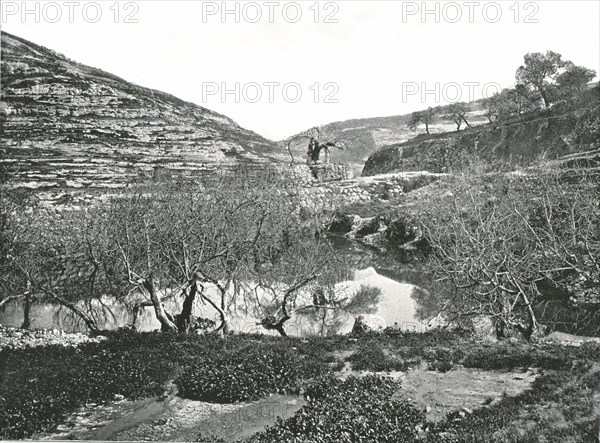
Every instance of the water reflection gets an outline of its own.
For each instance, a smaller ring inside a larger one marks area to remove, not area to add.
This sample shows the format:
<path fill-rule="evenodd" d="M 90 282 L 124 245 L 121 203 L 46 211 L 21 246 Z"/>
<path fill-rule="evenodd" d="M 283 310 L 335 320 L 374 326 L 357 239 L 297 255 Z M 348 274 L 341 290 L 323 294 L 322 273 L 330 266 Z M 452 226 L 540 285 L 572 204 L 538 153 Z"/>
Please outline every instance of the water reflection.
<path fill-rule="evenodd" d="M 378 305 L 365 309 L 365 313 L 371 313 L 383 317 L 388 325 L 413 330 L 420 330 L 425 327 L 417 318 L 417 305 L 412 295 L 415 287 L 379 274 L 373 267 L 355 271 L 353 280 L 339 283 L 337 288 L 349 292 L 358 290 L 363 285 L 369 285 L 381 289 Z M 85 324 L 70 311 L 61 306 L 48 303 L 34 303 L 31 309 L 31 328 L 60 329 L 69 332 L 86 332 Z M 322 333 L 350 333 L 354 322 L 354 316 L 340 311 L 336 317 L 328 317 L 328 326 L 324 331 L 320 320 L 310 315 L 303 315 L 292 318 L 285 327 L 289 335 L 303 336 L 316 335 Z M 124 304 L 103 300 L 102 304 L 96 303 L 94 307 L 95 319 L 101 329 L 114 329 L 130 324 L 133 318 L 133 312 Z M 254 332 L 273 335 L 278 333 L 272 331 L 267 331 L 255 323 L 260 320 L 244 311 L 232 314 L 230 323 L 234 331 L 243 332 Z M 23 304 L 14 302 L 6 305 L 0 313 L 0 325 L 19 327 L 23 319 Z M 142 308 L 137 321 L 138 329 L 145 331 L 160 329 L 160 323 L 156 320 L 152 307 Z M 195 309 L 195 315 L 217 320 L 211 307 L 197 299 Z M 182 309 L 180 303 L 174 300 L 167 300 L 164 308 L 170 312 L 178 312 Z"/>

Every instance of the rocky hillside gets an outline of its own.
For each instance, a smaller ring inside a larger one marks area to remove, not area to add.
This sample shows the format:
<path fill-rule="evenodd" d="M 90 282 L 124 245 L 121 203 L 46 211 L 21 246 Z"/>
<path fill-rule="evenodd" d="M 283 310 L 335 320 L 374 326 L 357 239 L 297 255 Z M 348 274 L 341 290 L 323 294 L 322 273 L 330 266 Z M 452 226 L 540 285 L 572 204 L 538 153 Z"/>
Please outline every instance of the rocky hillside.
<path fill-rule="evenodd" d="M 323 126 L 323 132 L 335 139 L 351 141 L 352 147 L 343 151 L 335 149 L 331 151 L 331 160 L 337 163 L 345 163 L 355 165 L 360 165 L 359 172 L 370 155 L 382 147 L 405 142 L 424 132 L 424 126 L 416 131 L 409 129 L 407 125 L 412 114 L 407 114 L 395 116 L 355 119 L 330 123 Z M 465 115 L 471 125 L 481 125 L 487 123 L 481 101 L 475 101 L 468 104 L 471 110 Z M 442 133 L 454 130 L 455 124 L 436 115 L 429 129 L 432 134 Z M 293 150 L 295 160 L 300 162 L 305 161 L 307 146 L 296 144 Z M 281 141 L 282 147 L 279 151 L 286 152 Z"/>
<path fill-rule="evenodd" d="M 99 189 L 121 186 L 141 173 L 148 175 L 162 170 L 199 171 L 221 165 L 268 161 L 268 155 L 277 149 L 275 143 L 239 126 L 227 117 L 164 93 L 135 85 L 108 73 L 75 62 L 51 50 L 3 32 L 1 36 L 1 134 L 0 157 L 2 162 L 15 166 L 18 171 L 17 185 L 57 193 L 78 188 Z"/>
<path fill-rule="evenodd" d="M 588 158 L 584 153 L 592 153 L 600 148 L 599 130 L 600 112 L 600 87 L 595 87 L 570 100 L 557 103 L 553 107 L 492 124 L 479 125 L 460 132 L 456 131 L 429 135 L 420 135 L 406 142 L 386 146 L 369 156 L 362 173 L 367 176 L 398 171 L 425 170 L 436 172 L 444 172 L 477 157 L 488 159 L 511 159 L 526 162 L 542 154 L 552 158 L 576 159 L 579 157 Z M 600 162 L 595 153 L 587 161 Z"/>

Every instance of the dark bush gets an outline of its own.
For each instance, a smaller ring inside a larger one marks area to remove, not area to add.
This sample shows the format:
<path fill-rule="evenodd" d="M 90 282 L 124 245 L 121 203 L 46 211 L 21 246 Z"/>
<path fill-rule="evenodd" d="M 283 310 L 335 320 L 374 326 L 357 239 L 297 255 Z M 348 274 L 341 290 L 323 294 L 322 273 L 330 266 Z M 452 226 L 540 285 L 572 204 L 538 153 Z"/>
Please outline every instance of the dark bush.
<path fill-rule="evenodd" d="M 404 359 L 386 354 L 379 343 L 373 340 L 361 344 L 358 350 L 346 359 L 351 363 L 353 370 L 386 371 L 402 371 L 406 370 L 410 367 L 420 363 L 420 358 Z"/>
<path fill-rule="evenodd" d="M 303 378 L 309 378 L 325 372 L 327 367 L 320 359 L 323 355 L 316 346 L 293 339 L 284 340 L 265 337 L 239 336 L 224 338 L 211 335 L 200 336 L 156 333 L 140 333 L 122 330 L 105 334 L 110 338 L 102 343 L 89 343 L 76 348 L 52 346 L 16 351 L 6 349 L 0 352 L 0 439 L 23 439 L 35 433 L 49 431 L 68 415 L 87 403 L 105 403 L 113 400 L 117 393 L 128 399 L 138 399 L 162 394 L 167 383 L 187 368 L 200 368 L 197 376 L 210 377 L 196 382 L 203 387 L 212 383 L 219 385 L 207 391 L 212 398 L 236 401 L 276 392 L 295 390 Z M 192 369 L 187 374 L 197 374 Z M 301 352 L 300 345 L 307 346 Z"/>
<path fill-rule="evenodd" d="M 253 437 L 248 441 L 252 443 L 289 442 L 405 442 L 414 441 L 425 422 L 425 414 L 410 403 L 394 399 L 393 395 L 399 388 L 399 384 L 391 379 L 374 376 L 368 376 L 361 378 L 350 377 L 345 381 L 330 377 L 323 378 L 308 388 L 306 392 L 308 403 L 292 417 L 284 421 L 279 418 L 276 425 Z"/>
<path fill-rule="evenodd" d="M 203 360 L 186 370 L 176 381 L 181 397 L 211 402 L 226 403 L 256 400 L 270 393 L 288 393 L 298 391 L 301 381 L 316 376 L 325 371 L 317 363 L 301 356 L 296 352 L 288 347 L 275 347 L 255 344 L 242 350 L 236 350 L 211 357 L 209 360 Z"/>

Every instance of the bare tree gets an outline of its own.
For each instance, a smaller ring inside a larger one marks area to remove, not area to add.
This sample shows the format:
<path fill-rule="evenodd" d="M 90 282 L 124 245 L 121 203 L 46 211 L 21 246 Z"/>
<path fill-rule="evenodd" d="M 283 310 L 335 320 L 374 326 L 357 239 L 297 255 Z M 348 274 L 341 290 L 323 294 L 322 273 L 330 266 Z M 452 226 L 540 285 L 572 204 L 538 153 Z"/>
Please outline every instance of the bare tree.
<path fill-rule="evenodd" d="M 352 270 L 345 261 L 338 257 L 333 247 L 325 237 L 311 235 L 315 227 L 308 223 L 300 229 L 290 229 L 286 237 L 287 246 L 272 256 L 268 267 L 263 268 L 257 276 L 255 289 L 264 295 L 257 297 L 258 315 L 261 319 L 257 324 L 268 330 L 274 330 L 283 336 L 287 336 L 286 323 L 295 317 L 301 317 L 319 325 L 321 335 L 327 330 L 333 331 L 339 324 L 341 316 L 346 314 L 370 312 L 379 300 L 380 291 L 376 288 L 364 287 L 357 291 L 350 291 L 340 284 L 352 279 Z"/>
<path fill-rule="evenodd" d="M 575 177 L 556 172 L 537 175 L 517 176 L 465 177 L 453 179 L 451 186 L 451 197 L 437 197 L 422 215 L 424 232 L 434 251 L 428 262 L 428 268 L 436 277 L 438 284 L 445 283 L 451 290 L 439 291 L 447 316 L 455 318 L 478 315 L 488 316 L 495 321 L 500 335 L 512 329 L 520 330 L 524 336 L 529 337 L 537 332 L 539 324 L 533 309 L 533 303 L 541 298 L 540 285 L 546 281 L 565 288 L 578 297 L 584 297 L 600 285 L 600 235 L 597 179 L 584 172 Z"/>
<path fill-rule="evenodd" d="M 18 300 L 27 300 L 31 297 L 28 290 L 26 277 L 20 271 L 14 260 L 20 247 L 20 232 L 18 215 L 22 208 L 11 190 L 11 182 L 16 173 L 0 163 L 0 308 L 6 304 Z M 24 318 L 24 324 L 28 322 Z"/>
<path fill-rule="evenodd" d="M 325 151 L 325 163 L 329 163 L 329 148 L 335 148 L 344 150 L 352 148 L 353 140 L 340 137 L 333 131 L 323 126 L 315 126 L 315 127 L 291 137 L 285 141 L 288 152 L 290 155 L 292 165 L 294 160 L 292 149 L 305 146 L 308 148 L 307 157 L 307 162 L 309 165 L 319 162 L 322 151 Z"/>
<path fill-rule="evenodd" d="M 56 303 L 68 309 L 84 322 L 90 330 L 95 331 L 99 329 L 94 312 L 92 300 L 102 303 L 102 296 L 110 291 L 107 276 L 114 272 L 109 261 L 104 256 L 106 248 L 105 238 L 100 234 L 98 220 L 88 211 L 29 210 L 21 213 L 18 219 L 18 244 L 11 259 L 16 272 L 10 274 L 13 281 L 21 281 L 29 295 Z"/>

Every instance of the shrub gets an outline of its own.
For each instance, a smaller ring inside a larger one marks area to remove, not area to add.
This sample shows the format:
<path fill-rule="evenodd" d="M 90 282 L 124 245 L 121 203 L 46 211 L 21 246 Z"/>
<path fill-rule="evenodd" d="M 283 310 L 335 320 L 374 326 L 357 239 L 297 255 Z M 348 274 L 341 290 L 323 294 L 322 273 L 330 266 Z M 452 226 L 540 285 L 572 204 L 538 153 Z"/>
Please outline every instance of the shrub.
<path fill-rule="evenodd" d="M 407 359 L 407 360 L 386 354 L 377 341 L 372 340 L 361 344 L 358 350 L 346 360 L 351 362 L 353 370 L 388 371 L 403 371 L 420 362 L 420 358 Z"/>
<path fill-rule="evenodd" d="M 208 360 L 203 360 L 186 370 L 176 381 L 182 396 L 186 398 L 219 403 L 229 403 L 256 400 L 270 393 L 288 393 L 298 391 L 300 384 L 304 379 L 313 377 L 323 372 L 322 367 L 315 363 L 301 356 L 288 347 L 273 347 L 256 344 L 241 350 L 236 350 L 215 356 Z"/>
<path fill-rule="evenodd" d="M 236 401 L 268 394 L 297 389 L 301 380 L 326 372 L 326 365 L 321 363 L 317 349 L 309 346 L 304 355 L 291 348 L 299 345 L 299 340 L 284 340 L 262 337 L 260 342 L 253 336 L 236 336 L 225 338 L 209 335 L 202 336 L 124 331 L 106 333 L 109 339 L 100 343 L 88 343 L 76 348 L 50 346 L 18 351 L 5 349 L 0 354 L 0 439 L 22 439 L 36 433 L 49 431 L 71 413 L 87 403 L 107 403 L 118 393 L 129 400 L 161 395 L 166 384 L 180 373 L 194 374 L 194 368 L 201 368 L 203 380 L 188 380 L 187 385 L 214 383 L 218 385 L 207 391 L 212 398 Z"/>
<path fill-rule="evenodd" d="M 286 420 L 278 419 L 277 423 L 264 432 L 257 434 L 250 439 L 250 443 L 291 442 L 397 442 L 414 441 L 425 421 L 425 414 L 408 402 L 393 399 L 393 394 L 399 387 L 398 383 L 389 378 L 374 376 L 360 378 L 350 377 L 345 382 L 330 376 L 319 380 L 307 389 L 306 396 L 308 403 L 292 417 Z"/>

